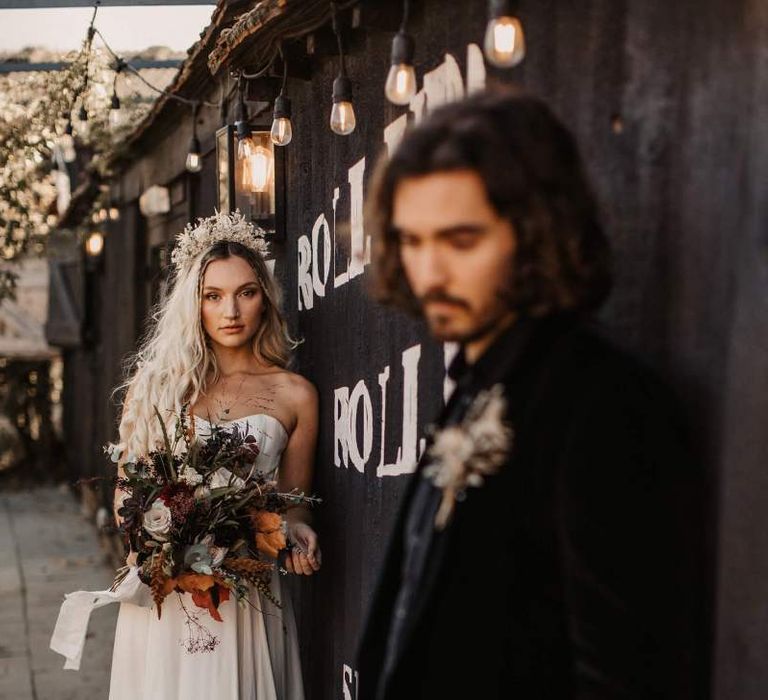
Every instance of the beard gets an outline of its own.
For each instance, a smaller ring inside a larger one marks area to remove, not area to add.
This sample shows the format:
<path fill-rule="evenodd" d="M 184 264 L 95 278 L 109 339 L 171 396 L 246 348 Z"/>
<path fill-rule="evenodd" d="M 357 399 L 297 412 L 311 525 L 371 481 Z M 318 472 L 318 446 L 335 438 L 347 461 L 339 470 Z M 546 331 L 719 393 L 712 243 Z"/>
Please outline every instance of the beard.
<path fill-rule="evenodd" d="M 490 333 L 492 333 L 502 319 L 509 313 L 503 310 L 499 310 L 499 313 L 492 315 L 483 322 L 466 329 L 451 329 L 451 320 L 446 316 L 427 316 L 427 321 L 431 333 L 434 338 L 440 342 L 455 342 L 461 344 L 471 343 L 484 337 Z"/>
<path fill-rule="evenodd" d="M 482 314 L 473 309 L 469 302 L 459 298 L 450 296 L 440 291 L 430 292 L 420 299 L 422 313 L 434 338 L 440 342 L 456 342 L 462 344 L 472 343 L 494 332 L 514 310 L 512 305 L 509 291 L 506 287 L 497 291 L 495 295 L 495 303 Z M 453 327 L 456 322 L 456 317 L 452 314 L 442 313 L 430 314 L 428 308 L 429 302 L 439 302 L 456 307 L 458 312 L 465 311 L 464 319 L 458 321 L 458 328 Z"/>

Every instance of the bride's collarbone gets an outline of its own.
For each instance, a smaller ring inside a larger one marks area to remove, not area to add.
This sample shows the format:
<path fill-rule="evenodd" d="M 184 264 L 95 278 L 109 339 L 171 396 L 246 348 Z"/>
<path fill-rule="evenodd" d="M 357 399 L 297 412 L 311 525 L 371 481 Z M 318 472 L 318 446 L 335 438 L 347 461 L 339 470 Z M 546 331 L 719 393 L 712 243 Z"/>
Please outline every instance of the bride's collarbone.
<path fill-rule="evenodd" d="M 266 415 L 278 421 L 288 434 L 297 417 L 292 406 L 292 372 L 280 369 L 261 372 L 241 372 L 223 376 L 207 388 L 192 408 L 193 414 L 211 422 L 230 422 L 259 415 Z"/>

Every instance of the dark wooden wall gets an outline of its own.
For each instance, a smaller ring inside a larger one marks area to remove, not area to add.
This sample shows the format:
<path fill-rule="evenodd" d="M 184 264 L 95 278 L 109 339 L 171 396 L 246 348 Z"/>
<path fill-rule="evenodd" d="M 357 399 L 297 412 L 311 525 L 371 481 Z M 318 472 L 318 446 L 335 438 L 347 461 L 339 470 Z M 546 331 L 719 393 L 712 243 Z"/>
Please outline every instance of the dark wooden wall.
<path fill-rule="evenodd" d="M 768 441 L 763 428 L 768 418 L 768 255 L 766 234 L 768 146 L 768 7 L 762 2 L 721 0 L 663 2 L 659 0 L 566 2 L 522 0 L 519 10 L 527 31 L 528 58 L 510 73 L 488 70 L 488 80 L 514 81 L 547 100 L 575 133 L 596 186 L 615 253 L 616 289 L 602 316 L 608 334 L 655 366 L 677 389 L 687 410 L 712 492 L 710 530 L 712 580 L 702 582 L 713 598 L 714 693 L 718 698 L 759 698 L 768 693 L 768 636 L 765 615 L 768 585 L 765 518 Z M 339 188 L 334 264 L 345 265 L 349 211 L 347 170 L 365 156 L 367 174 L 383 145 L 383 128 L 406 110 L 390 106 L 382 96 L 390 34 L 372 32 L 353 52 L 348 67 L 355 83 L 358 130 L 348 138 L 335 137 L 327 127 L 331 82 L 337 70 L 332 59 L 323 63 L 310 84 L 293 85 L 295 136 L 289 150 L 289 229 L 285 276 L 289 306 L 306 341 L 299 353 L 300 368 L 318 385 L 322 398 L 317 488 L 328 500 L 320 518 L 326 553 L 325 571 L 305 588 L 304 634 L 311 685 L 318 697 L 345 697 L 344 664 L 351 665 L 356 633 L 372 587 L 383 544 L 405 477 L 378 477 L 380 404 L 377 377 L 386 364 L 391 368 L 387 400 L 386 460 L 393 461 L 401 439 L 399 419 L 402 403 L 401 351 L 420 342 L 419 425 L 422 429 L 442 400 L 442 356 L 415 325 L 372 305 L 365 297 L 365 274 L 334 290 L 332 266 L 324 297 L 315 296 L 313 309 L 298 311 L 298 236 L 309 236 L 320 213 L 333 225 L 333 190 Z M 455 58 L 466 80 L 467 43 L 482 44 L 485 2 L 439 3 L 416 3 L 414 22 L 419 76 L 438 67 L 447 51 Z M 362 474 L 353 467 L 334 467 L 334 390 L 363 379 L 372 394 L 374 448 Z"/>
<path fill-rule="evenodd" d="M 702 454 L 702 467 L 712 487 L 710 534 L 713 572 L 707 586 L 713 595 L 713 695 L 724 700 L 756 700 L 768 695 L 768 430 L 768 124 L 768 5 L 762 0 L 520 0 L 520 14 L 527 32 L 528 58 L 512 72 L 488 71 L 488 81 L 516 82 L 546 99 L 576 134 L 603 207 L 604 217 L 615 251 L 616 289 L 602 316 L 608 334 L 658 368 L 680 392 Z M 417 372 L 417 426 L 421 432 L 442 403 L 444 357 L 416 322 L 377 307 L 366 296 L 367 271 L 335 287 L 350 260 L 350 210 L 356 199 L 348 171 L 364 157 L 367 177 L 384 145 L 384 128 L 409 110 L 388 105 L 383 96 L 391 33 L 373 29 L 352 41 L 348 67 L 354 83 L 358 128 L 349 138 L 336 137 L 328 128 L 331 84 L 337 70 L 334 57 L 315 58 L 311 81 L 289 81 L 294 105 L 294 140 L 287 149 L 287 238 L 273 247 L 291 328 L 305 340 L 297 355 L 297 368 L 318 386 L 321 402 L 316 488 L 326 501 L 318 515 L 325 563 L 318 577 L 294 585 L 310 699 L 354 698 L 353 649 L 406 476 L 380 476 L 382 411 L 386 410 L 383 463 L 394 464 L 403 445 L 404 351 L 420 345 Z M 133 348 L 139 318 L 147 311 L 149 244 L 177 232 L 186 213 L 212 214 L 215 172 L 209 155 L 193 200 L 177 204 L 172 217 L 144 225 L 135 208 L 139 192 L 151 184 L 168 184 L 180 175 L 190 131 L 188 118 L 122 175 L 119 188 L 124 207 L 118 233 L 108 239 L 99 295 L 101 332 L 94 348 L 67 352 L 69 455 L 95 473 L 101 469 L 97 446 L 114 435 L 114 414 L 106 400 L 124 353 Z M 486 3 L 482 0 L 449 3 L 425 0 L 414 4 L 411 29 L 416 38 L 419 81 L 451 54 L 466 85 L 468 44 L 482 44 Z M 370 399 L 370 453 L 359 468 L 336 447 L 337 411 L 344 387 L 361 398 L 352 437 L 355 448 L 366 453 L 366 394 Z M 331 247 L 326 284 L 321 217 L 325 217 Z M 200 129 L 205 142 L 217 125 L 217 115 L 205 113 Z M 318 258 L 300 262 L 318 224 Z M 314 270 L 317 288 L 307 309 L 307 280 Z M 380 384 L 385 367 L 389 367 L 384 406 Z"/>

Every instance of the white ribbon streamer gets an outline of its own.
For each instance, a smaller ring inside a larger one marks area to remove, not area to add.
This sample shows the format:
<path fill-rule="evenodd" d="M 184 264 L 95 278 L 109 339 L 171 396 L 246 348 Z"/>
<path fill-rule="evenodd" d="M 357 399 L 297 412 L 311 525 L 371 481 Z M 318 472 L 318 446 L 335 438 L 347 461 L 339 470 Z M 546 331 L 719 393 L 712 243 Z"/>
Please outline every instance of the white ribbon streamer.
<path fill-rule="evenodd" d="M 127 575 L 115 591 L 79 591 L 67 594 L 62 604 L 50 644 L 51 649 L 65 657 L 64 670 L 79 670 L 86 638 L 91 611 L 111 603 L 129 603 L 143 607 L 151 607 L 152 603 L 149 588 L 138 578 L 138 567 L 131 567 Z"/>

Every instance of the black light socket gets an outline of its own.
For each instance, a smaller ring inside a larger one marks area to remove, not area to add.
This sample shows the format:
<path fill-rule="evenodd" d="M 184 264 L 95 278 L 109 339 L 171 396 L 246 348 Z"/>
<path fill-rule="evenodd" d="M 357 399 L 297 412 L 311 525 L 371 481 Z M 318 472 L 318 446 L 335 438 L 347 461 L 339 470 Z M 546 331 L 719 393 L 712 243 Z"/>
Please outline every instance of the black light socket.
<path fill-rule="evenodd" d="M 241 120 L 236 122 L 235 123 L 236 131 L 238 139 L 242 140 L 250 137 L 251 133 L 250 128 L 247 122 Z"/>
<path fill-rule="evenodd" d="M 277 119 L 280 118 L 291 118 L 291 102 L 290 98 L 282 94 L 277 96 L 274 105 L 273 118 Z"/>
<path fill-rule="evenodd" d="M 333 103 L 346 102 L 352 102 L 352 83 L 348 76 L 344 75 L 340 75 L 334 80 L 333 87 Z"/>
<path fill-rule="evenodd" d="M 510 0 L 490 0 L 489 5 L 489 15 L 491 19 L 497 19 L 501 17 L 512 15 Z"/>
<path fill-rule="evenodd" d="M 235 126 L 238 139 L 248 138 L 251 132 L 248 123 L 248 114 L 242 92 L 241 91 L 235 109 Z"/>
<path fill-rule="evenodd" d="M 395 36 L 392 43 L 391 54 L 391 64 L 396 65 L 405 64 L 412 65 L 415 51 L 415 43 L 413 37 L 401 30 Z"/>

